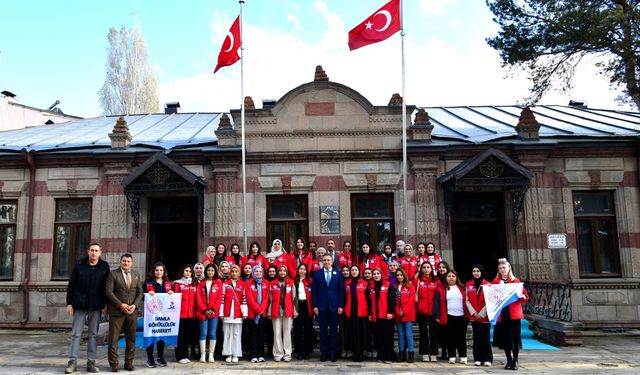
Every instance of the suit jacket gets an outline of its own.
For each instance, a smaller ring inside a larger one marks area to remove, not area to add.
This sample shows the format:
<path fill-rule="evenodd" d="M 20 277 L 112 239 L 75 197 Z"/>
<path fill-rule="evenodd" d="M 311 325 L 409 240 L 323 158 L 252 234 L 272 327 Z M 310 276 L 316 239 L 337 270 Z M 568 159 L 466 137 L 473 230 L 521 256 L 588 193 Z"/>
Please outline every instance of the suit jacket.
<path fill-rule="evenodd" d="M 108 313 L 111 315 L 126 315 L 120 308 L 120 304 L 138 305 L 143 297 L 142 280 L 139 273 L 131 269 L 131 287 L 127 288 L 123 273 L 120 267 L 110 271 L 106 281 L 106 292 L 105 292 L 108 304 Z"/>
<path fill-rule="evenodd" d="M 312 294 L 312 300 L 313 306 L 318 308 L 320 312 L 326 311 L 337 312 L 337 308 L 343 308 L 345 303 L 344 290 L 344 282 L 339 269 L 333 268 L 331 272 L 331 279 L 329 285 L 326 284 L 325 275 L 325 269 L 323 268 L 316 271 L 313 275 L 313 280 L 311 288 Z"/>

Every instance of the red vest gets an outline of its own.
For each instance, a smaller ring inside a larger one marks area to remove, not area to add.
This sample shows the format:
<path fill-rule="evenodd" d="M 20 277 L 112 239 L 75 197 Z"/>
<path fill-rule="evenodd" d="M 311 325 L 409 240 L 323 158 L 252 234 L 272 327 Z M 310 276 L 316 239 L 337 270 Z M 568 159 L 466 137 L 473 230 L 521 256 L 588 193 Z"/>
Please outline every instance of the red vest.
<path fill-rule="evenodd" d="M 183 284 L 174 282 L 172 286 L 172 290 L 177 293 L 182 293 L 181 298 L 181 304 L 180 317 L 181 319 L 190 318 L 194 318 L 196 310 L 195 304 L 196 305 L 195 297 L 197 286 L 189 284 Z"/>
<path fill-rule="evenodd" d="M 209 292 L 208 298 L 207 300 L 206 285 L 206 279 L 203 279 L 198 285 L 196 289 L 196 318 L 201 321 L 203 321 L 208 318 L 215 318 L 219 317 L 219 311 L 222 295 L 222 282 L 218 279 L 214 279 L 211 285 Z M 207 318 L 204 310 L 212 309 L 215 313 Z"/>
<path fill-rule="evenodd" d="M 261 255 L 259 255 L 255 257 L 251 255 L 247 256 L 245 260 L 245 264 L 249 264 L 253 267 L 257 265 L 263 266 L 263 270 L 265 273 L 268 267 L 268 263 L 265 257 Z"/>
<path fill-rule="evenodd" d="M 310 316 L 313 316 L 313 307 L 311 293 L 311 289 L 312 279 L 308 278 L 306 278 L 302 280 L 304 286 L 306 298 L 307 306 L 309 313 Z M 297 290 L 296 292 L 295 291 L 297 297 Z"/>
<path fill-rule="evenodd" d="M 346 265 L 347 266 L 351 267 L 352 263 L 351 255 L 352 254 L 343 252 L 339 254 L 338 259 L 339 263 L 339 267 L 341 268 Z"/>
<path fill-rule="evenodd" d="M 523 309 L 522 308 L 522 304 L 528 300 L 528 295 L 527 291 L 523 287 L 524 298 L 520 298 L 519 300 L 512 303 L 508 305 L 511 319 L 513 320 L 524 319 Z M 500 278 L 493 280 L 492 284 L 499 284 L 502 282 Z M 508 282 L 513 283 L 521 282 L 519 279 L 515 278 Z M 498 317 L 498 322 L 501 322 L 501 317 Z"/>
<path fill-rule="evenodd" d="M 368 283 L 360 278 L 357 283 L 356 289 L 357 307 L 357 313 L 358 317 L 367 317 L 369 314 L 367 301 L 366 296 L 366 291 L 368 287 Z M 351 278 L 344 283 L 345 290 L 345 294 L 346 302 L 344 309 L 345 314 L 347 318 L 351 318 L 351 303 L 352 299 L 351 294 L 351 285 L 353 281 Z"/>
<path fill-rule="evenodd" d="M 440 256 L 436 253 L 435 252 L 432 256 L 426 253 L 420 257 L 419 263 L 420 265 L 424 262 L 426 261 L 430 263 L 431 263 L 434 275 L 435 277 L 437 274 L 437 269 L 439 264 L 442 260 Z"/>
<path fill-rule="evenodd" d="M 240 263 L 241 264 L 236 264 L 235 259 L 236 258 L 232 255 L 228 255 L 230 256 L 226 256 L 225 259 L 229 264 L 230 266 L 235 265 L 239 266 L 240 267 L 244 266 L 244 265 L 247 261 L 246 257 L 242 256 L 239 257 Z"/>
<path fill-rule="evenodd" d="M 267 310 L 269 303 L 269 281 L 263 278 L 261 283 L 262 287 L 262 300 L 261 304 L 257 304 L 258 298 L 258 288 L 253 280 L 251 280 L 245 283 L 246 291 L 246 299 L 248 306 L 248 319 L 254 319 L 256 315 L 260 314 L 265 318 L 267 314 Z"/>
<path fill-rule="evenodd" d="M 440 285 L 440 284 L 437 280 L 423 276 L 421 279 L 414 279 L 413 282 L 415 288 L 418 295 L 417 309 L 417 313 L 424 315 L 433 315 L 433 310 L 436 293 L 436 291 Z"/>
<path fill-rule="evenodd" d="M 280 298 L 280 288 L 279 281 L 280 280 L 276 279 L 271 282 L 270 289 L 270 314 L 271 318 L 279 318 Z M 285 295 L 284 299 L 285 305 L 284 307 L 285 317 L 293 318 L 294 314 L 293 289 L 293 280 L 287 278 L 285 282 Z"/>
<path fill-rule="evenodd" d="M 410 257 L 405 256 L 401 258 L 396 258 L 396 260 L 400 262 L 400 267 L 404 270 L 410 280 L 413 279 L 418 269 L 418 265 L 419 261 L 417 257 L 414 256 Z"/>
<path fill-rule="evenodd" d="M 223 285 L 222 304 L 224 304 L 224 313 L 223 317 L 230 317 L 232 303 L 234 308 L 234 317 L 237 318 L 242 317 L 241 309 L 241 305 L 246 304 L 245 293 L 245 283 L 241 280 L 237 280 L 236 283 L 235 289 L 233 288 L 233 284 L 231 279 L 227 279 Z"/>
<path fill-rule="evenodd" d="M 146 292 L 156 292 L 154 285 L 150 283 L 146 282 L 145 281 L 145 286 Z M 171 290 L 172 286 L 172 285 L 171 281 L 163 281 L 163 284 L 167 292 Z"/>
<path fill-rule="evenodd" d="M 415 289 L 412 283 L 409 283 L 409 287 L 403 286 L 398 290 L 397 288 L 397 299 L 395 311 L 396 315 L 396 320 L 399 322 L 415 322 L 416 318 L 415 305 Z M 398 288 L 399 285 L 395 287 Z"/>
<path fill-rule="evenodd" d="M 316 259 L 314 260 L 313 260 L 311 268 L 311 273 L 315 273 L 314 272 L 323 268 L 323 265 L 321 260 Z"/>
<path fill-rule="evenodd" d="M 437 290 L 439 294 L 440 300 L 440 305 L 439 324 L 443 326 L 447 324 L 448 320 L 448 314 L 446 293 L 447 291 L 445 287 L 441 285 L 439 285 Z M 462 304 L 465 316 L 468 316 L 468 313 L 465 307 L 465 293 L 464 289 L 458 286 L 454 286 L 460 290 L 462 300 Z"/>
<path fill-rule="evenodd" d="M 365 269 L 372 269 L 378 268 L 382 270 L 382 262 L 380 257 L 376 254 L 370 254 L 368 258 L 358 264 L 361 274 L 363 273 Z"/>
<path fill-rule="evenodd" d="M 481 288 L 479 294 L 477 289 L 476 291 L 473 279 L 466 284 L 466 300 L 476 312 L 480 312 L 485 306 L 485 302 L 483 290 Z M 484 323 L 489 323 L 488 315 L 479 319 L 473 316 L 469 312 L 468 317 L 471 321 L 476 321 Z M 486 280 L 482 280 L 482 285 L 490 284 Z"/>
<path fill-rule="evenodd" d="M 370 291 L 370 298 L 372 309 L 371 313 L 372 321 L 376 322 L 378 318 L 381 319 L 386 320 L 386 316 L 388 312 L 388 293 L 390 286 L 389 281 L 382 281 L 382 283 L 379 294 L 377 297 L 377 305 L 376 302 L 376 298 L 375 283 L 373 282 L 371 283 L 369 291 Z"/>

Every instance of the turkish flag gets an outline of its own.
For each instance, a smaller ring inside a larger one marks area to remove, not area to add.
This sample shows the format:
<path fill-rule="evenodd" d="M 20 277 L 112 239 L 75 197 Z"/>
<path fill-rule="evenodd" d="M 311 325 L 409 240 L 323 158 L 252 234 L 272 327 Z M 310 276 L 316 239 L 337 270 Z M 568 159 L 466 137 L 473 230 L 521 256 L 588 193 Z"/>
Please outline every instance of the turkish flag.
<path fill-rule="evenodd" d="M 238 16 L 232 25 L 222 45 L 218 58 L 217 65 L 213 73 L 215 74 L 220 68 L 231 65 L 238 61 L 240 58 L 238 51 L 241 45 L 240 26 L 240 16 Z"/>
<path fill-rule="evenodd" d="M 357 26 L 352 29 L 349 33 L 349 39 L 348 43 L 351 51 L 361 47 L 371 44 L 386 40 L 401 29 L 401 23 L 400 0 L 391 0 Z"/>

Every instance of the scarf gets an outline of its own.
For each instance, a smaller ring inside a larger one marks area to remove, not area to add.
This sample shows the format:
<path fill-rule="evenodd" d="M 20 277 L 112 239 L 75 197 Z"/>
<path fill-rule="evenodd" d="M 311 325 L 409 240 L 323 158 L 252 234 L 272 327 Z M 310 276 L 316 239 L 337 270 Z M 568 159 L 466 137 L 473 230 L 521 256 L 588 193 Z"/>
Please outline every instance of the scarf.
<path fill-rule="evenodd" d="M 262 282 L 263 278 L 258 278 L 255 276 L 255 272 L 259 269 L 263 271 L 263 275 L 264 274 L 264 270 L 262 266 L 258 265 L 257 265 L 252 268 L 251 276 L 256 286 L 258 291 L 257 302 L 260 305 L 262 302 Z"/>
<path fill-rule="evenodd" d="M 472 268 L 472 269 L 477 268 L 479 269 L 481 274 L 480 277 L 476 278 L 474 278 L 474 286 L 476 290 L 477 291 L 478 291 L 482 284 L 484 272 L 484 268 L 479 264 L 475 264 Z"/>
<path fill-rule="evenodd" d="M 351 281 L 352 279 L 350 287 L 351 291 L 351 299 L 354 300 L 354 299 L 357 300 L 357 285 L 360 279 L 360 277 L 359 276 L 355 277 L 351 276 Z"/>
<path fill-rule="evenodd" d="M 176 281 L 176 283 L 182 284 L 184 285 L 188 285 L 192 284 L 192 279 L 191 277 L 185 278 L 187 277 L 182 277 L 182 278 Z"/>

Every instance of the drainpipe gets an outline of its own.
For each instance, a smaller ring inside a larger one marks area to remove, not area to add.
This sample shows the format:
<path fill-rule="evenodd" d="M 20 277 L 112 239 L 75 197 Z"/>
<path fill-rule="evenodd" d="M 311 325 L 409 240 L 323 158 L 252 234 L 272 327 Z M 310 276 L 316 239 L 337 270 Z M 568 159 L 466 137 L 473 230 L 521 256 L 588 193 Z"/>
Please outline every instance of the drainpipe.
<path fill-rule="evenodd" d="M 24 280 L 22 284 L 23 298 L 23 320 L 20 322 L 23 327 L 29 322 L 29 288 L 31 265 L 31 260 L 33 240 L 33 230 L 34 208 L 36 188 L 36 184 L 35 180 L 36 176 L 36 167 L 34 157 L 32 153 L 23 148 L 21 154 L 25 161 L 25 164 L 28 166 L 30 174 L 28 196 L 28 206 L 27 229 L 25 244 L 24 248 L 25 252 Z"/>

